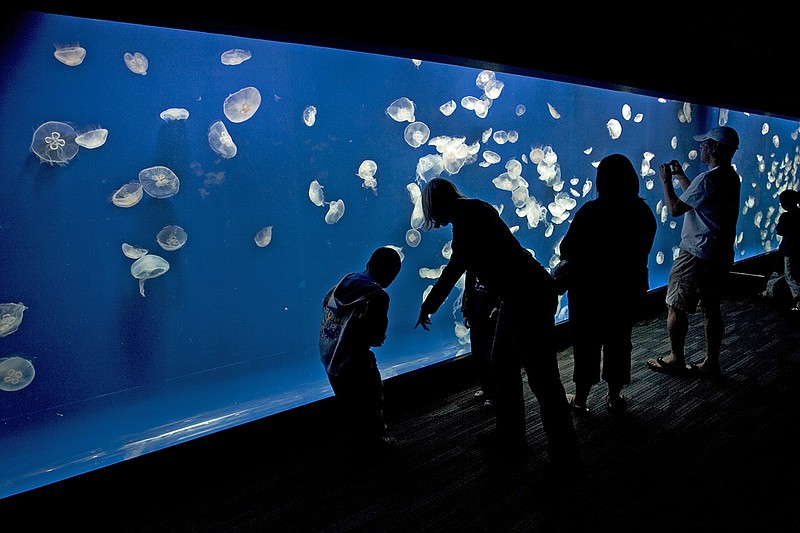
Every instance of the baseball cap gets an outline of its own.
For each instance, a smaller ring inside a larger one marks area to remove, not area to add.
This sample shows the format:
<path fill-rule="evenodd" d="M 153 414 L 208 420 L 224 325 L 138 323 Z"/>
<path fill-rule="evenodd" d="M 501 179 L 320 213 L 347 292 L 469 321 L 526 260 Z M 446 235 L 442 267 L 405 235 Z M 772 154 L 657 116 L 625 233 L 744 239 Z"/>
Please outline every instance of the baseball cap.
<path fill-rule="evenodd" d="M 739 137 L 736 131 L 732 128 L 724 126 L 711 129 L 707 133 L 693 136 L 693 140 L 700 142 L 706 140 L 711 139 L 726 145 L 735 150 L 738 149 L 739 143 Z"/>

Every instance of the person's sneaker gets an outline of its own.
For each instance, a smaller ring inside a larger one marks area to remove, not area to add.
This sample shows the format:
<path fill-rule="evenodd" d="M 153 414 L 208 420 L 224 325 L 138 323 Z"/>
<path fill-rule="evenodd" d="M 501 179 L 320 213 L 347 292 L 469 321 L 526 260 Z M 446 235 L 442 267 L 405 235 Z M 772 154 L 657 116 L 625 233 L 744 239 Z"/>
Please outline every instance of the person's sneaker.
<path fill-rule="evenodd" d="M 576 395 L 572 394 L 566 394 L 567 401 L 571 409 L 575 412 L 581 414 L 588 414 L 589 410 L 586 405 L 581 405 L 576 402 Z"/>
<path fill-rule="evenodd" d="M 491 398 L 484 400 L 483 406 L 489 408 L 494 406 L 494 400 L 491 399 Z"/>
<path fill-rule="evenodd" d="M 482 398 L 485 394 L 485 393 L 481 388 L 474 393 L 474 397 L 477 398 Z"/>
<path fill-rule="evenodd" d="M 627 406 L 627 399 L 621 394 L 615 396 L 613 395 L 606 395 L 606 404 L 608 409 L 613 412 L 619 412 L 625 410 Z"/>

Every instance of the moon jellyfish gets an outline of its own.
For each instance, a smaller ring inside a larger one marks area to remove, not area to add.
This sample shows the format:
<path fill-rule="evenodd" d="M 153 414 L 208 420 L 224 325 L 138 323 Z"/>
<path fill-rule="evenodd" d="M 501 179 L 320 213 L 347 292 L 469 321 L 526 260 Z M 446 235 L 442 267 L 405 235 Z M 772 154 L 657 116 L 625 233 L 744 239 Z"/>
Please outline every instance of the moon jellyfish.
<path fill-rule="evenodd" d="M 139 292 L 143 298 L 145 295 L 145 281 L 162 275 L 168 271 L 170 267 L 169 263 L 163 258 L 157 255 L 147 254 L 136 260 L 131 266 L 131 273 L 133 277 L 139 280 Z"/>
<path fill-rule="evenodd" d="M 406 97 L 401 97 L 393 102 L 387 107 L 386 112 L 391 118 L 398 122 L 415 122 L 415 103 Z"/>
<path fill-rule="evenodd" d="M 158 233 L 156 238 L 159 245 L 166 251 L 174 251 L 180 249 L 186 243 L 188 236 L 184 229 L 178 225 L 167 225 Z"/>
<path fill-rule="evenodd" d="M 553 119 L 559 119 L 561 118 L 561 114 L 556 110 L 554 106 L 553 106 L 549 103 L 547 103 L 548 109 L 550 114 Z"/>
<path fill-rule="evenodd" d="M 359 167 L 357 175 L 364 180 L 374 177 L 377 170 L 377 165 L 375 161 L 367 159 L 362 162 Z"/>
<path fill-rule="evenodd" d="M 165 121 L 186 120 L 189 116 L 189 111 L 184 108 L 168 108 L 160 113 L 160 118 Z"/>
<path fill-rule="evenodd" d="M 21 303 L 5 303 L 0 305 L 0 337 L 4 337 L 16 331 L 21 323 L 23 318 L 23 314 L 27 307 Z"/>
<path fill-rule="evenodd" d="M 417 163 L 416 170 L 416 176 L 426 182 L 435 177 L 439 177 L 444 170 L 444 163 L 440 154 L 430 154 L 420 158 Z"/>
<path fill-rule="evenodd" d="M 612 118 L 607 122 L 606 126 L 609 134 L 612 139 L 616 139 L 619 138 L 622 132 L 622 126 L 618 120 Z"/>
<path fill-rule="evenodd" d="M 237 49 L 232 49 L 226 51 L 221 54 L 221 63 L 225 65 L 233 66 L 238 65 L 250 59 L 253 56 L 249 50 Z"/>
<path fill-rule="evenodd" d="M 123 57 L 126 65 L 131 72 L 142 75 L 146 75 L 149 65 L 149 61 L 144 55 L 139 52 L 132 54 L 126 52 Z"/>
<path fill-rule="evenodd" d="M 442 104 L 439 108 L 440 112 L 445 116 L 450 116 L 456 110 L 457 106 L 456 102 L 452 99 Z"/>
<path fill-rule="evenodd" d="M 230 95 L 225 99 L 223 108 L 225 116 L 233 123 L 240 123 L 245 121 L 252 117 L 258 109 L 261 103 L 261 93 L 254 87 L 246 87 Z"/>
<path fill-rule="evenodd" d="M 308 194 L 311 201 L 316 205 L 320 207 L 324 205 L 324 199 L 323 186 L 319 184 L 318 180 L 313 180 L 310 184 Z"/>
<path fill-rule="evenodd" d="M 11 392 L 21 390 L 31 383 L 35 375 L 35 369 L 30 361 L 18 356 L 0 358 L 0 390 Z"/>
<path fill-rule="evenodd" d="M 179 179 L 172 170 L 164 166 L 154 166 L 142 170 L 139 174 L 139 180 L 142 185 L 145 192 L 149 195 L 156 198 L 165 198 L 173 196 L 178 192 L 180 184 Z"/>
<path fill-rule="evenodd" d="M 404 135 L 405 140 L 411 147 L 416 148 L 426 143 L 430 136 L 430 129 L 425 123 L 416 121 L 411 123 L 405 128 Z"/>
<path fill-rule="evenodd" d="M 119 207 L 126 208 L 136 205 L 143 198 L 143 187 L 140 181 L 132 181 L 120 187 L 112 196 L 111 200 L 113 204 Z"/>
<path fill-rule="evenodd" d="M 334 224 L 338 222 L 342 217 L 345 210 L 345 206 L 343 200 L 339 199 L 340 200 L 333 201 L 329 203 L 329 209 L 325 216 L 325 222 L 328 224 Z"/>
<path fill-rule="evenodd" d="M 407 244 L 411 247 L 417 247 L 421 240 L 421 234 L 417 229 L 411 228 L 406 233 L 406 240 Z"/>
<path fill-rule="evenodd" d="M 225 159 L 229 159 L 235 156 L 237 152 L 237 147 L 233 141 L 226 127 L 222 121 L 215 121 L 210 127 L 208 133 L 208 138 L 209 144 L 213 151 Z"/>
<path fill-rule="evenodd" d="M 516 116 L 522 116 L 526 111 L 526 106 L 522 104 L 520 104 L 516 106 L 515 111 Z"/>
<path fill-rule="evenodd" d="M 315 106 L 307 106 L 304 110 L 302 114 L 302 119 L 306 126 L 310 127 L 315 124 L 317 114 L 317 110 Z"/>
<path fill-rule="evenodd" d="M 80 134 L 75 138 L 75 142 L 80 146 L 89 149 L 93 149 L 102 146 L 106 142 L 108 134 L 108 129 L 96 127 Z"/>
<path fill-rule="evenodd" d="M 86 54 L 86 50 L 78 45 L 58 47 L 54 53 L 54 55 L 58 61 L 68 66 L 79 66 L 83 61 Z"/>
<path fill-rule="evenodd" d="M 66 165 L 79 152 L 79 146 L 76 142 L 77 132 L 70 126 L 62 122 L 54 121 L 49 121 L 39 126 L 34 132 L 30 148 L 42 162 L 51 164 Z"/>
<path fill-rule="evenodd" d="M 265 247 L 271 242 L 273 230 L 273 226 L 267 226 L 258 231 L 254 239 L 255 242 L 258 247 Z"/>
<path fill-rule="evenodd" d="M 131 245 L 127 243 L 123 243 L 121 246 L 124 255 L 129 258 L 134 260 L 144 256 L 148 253 L 147 249 L 137 246 Z"/>

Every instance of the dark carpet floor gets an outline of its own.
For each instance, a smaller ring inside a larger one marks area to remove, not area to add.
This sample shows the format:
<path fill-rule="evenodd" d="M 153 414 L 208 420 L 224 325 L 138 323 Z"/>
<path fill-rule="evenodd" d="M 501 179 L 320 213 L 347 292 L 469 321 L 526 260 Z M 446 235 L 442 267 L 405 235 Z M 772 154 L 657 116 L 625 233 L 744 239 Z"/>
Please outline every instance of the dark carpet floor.
<path fill-rule="evenodd" d="M 24 523 L 27 529 L 55 523 L 85 531 L 450 532 L 691 532 L 800 531 L 800 467 L 797 438 L 800 432 L 800 313 L 776 307 L 751 292 L 730 295 L 722 305 L 727 322 L 722 356 L 723 376 L 720 380 L 664 375 L 647 369 L 646 358 L 669 353 L 664 308 L 656 309 L 635 327 L 632 384 L 624 391 L 630 402 L 625 413 L 609 413 L 604 405 L 605 386 L 594 387 L 588 416 L 573 415 L 588 469 L 588 482 L 576 488 L 554 486 L 549 472 L 537 403 L 527 388 L 529 455 L 523 462 L 507 462 L 483 451 L 476 436 L 493 428 L 493 412 L 474 397 L 477 384 L 469 357 L 415 375 L 386 381 L 387 421 L 401 448 L 378 460 L 360 461 L 347 456 L 345 441 L 333 432 L 331 401 L 325 401 L 173 447 L 0 501 L 0 524 Z M 686 349 L 690 361 L 702 356 L 704 345 L 701 314 L 694 314 Z M 573 391 L 571 350 L 568 346 L 559 353 L 562 377 L 568 392 Z"/>

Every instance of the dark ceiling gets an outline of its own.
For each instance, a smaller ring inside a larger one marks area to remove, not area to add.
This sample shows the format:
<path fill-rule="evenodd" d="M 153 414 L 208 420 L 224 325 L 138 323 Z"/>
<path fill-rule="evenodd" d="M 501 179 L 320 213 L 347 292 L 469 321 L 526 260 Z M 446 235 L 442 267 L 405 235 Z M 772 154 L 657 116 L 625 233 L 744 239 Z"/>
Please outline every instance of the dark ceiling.
<path fill-rule="evenodd" d="M 184 7 L 150 7 L 132 2 L 108 6 L 83 7 L 62 2 L 28 2 L 27 9 L 62 14 L 344 48 L 432 60 L 440 59 L 487 68 L 535 74 L 670 97 L 690 102 L 794 119 L 800 117 L 800 99 L 796 79 L 800 58 L 797 35 L 800 25 L 795 8 L 772 9 L 760 15 L 756 8 L 725 3 L 721 12 L 714 3 L 700 0 L 682 12 L 671 2 L 662 6 L 647 4 L 636 7 L 613 5 L 580 6 L 572 2 L 530 2 L 521 7 L 489 3 L 469 8 L 466 3 L 431 3 L 411 2 L 355 7 L 346 2 L 313 7 L 308 4 L 219 2 L 203 5 L 184 3 Z M 6 20 L 13 24 L 15 11 Z"/>

